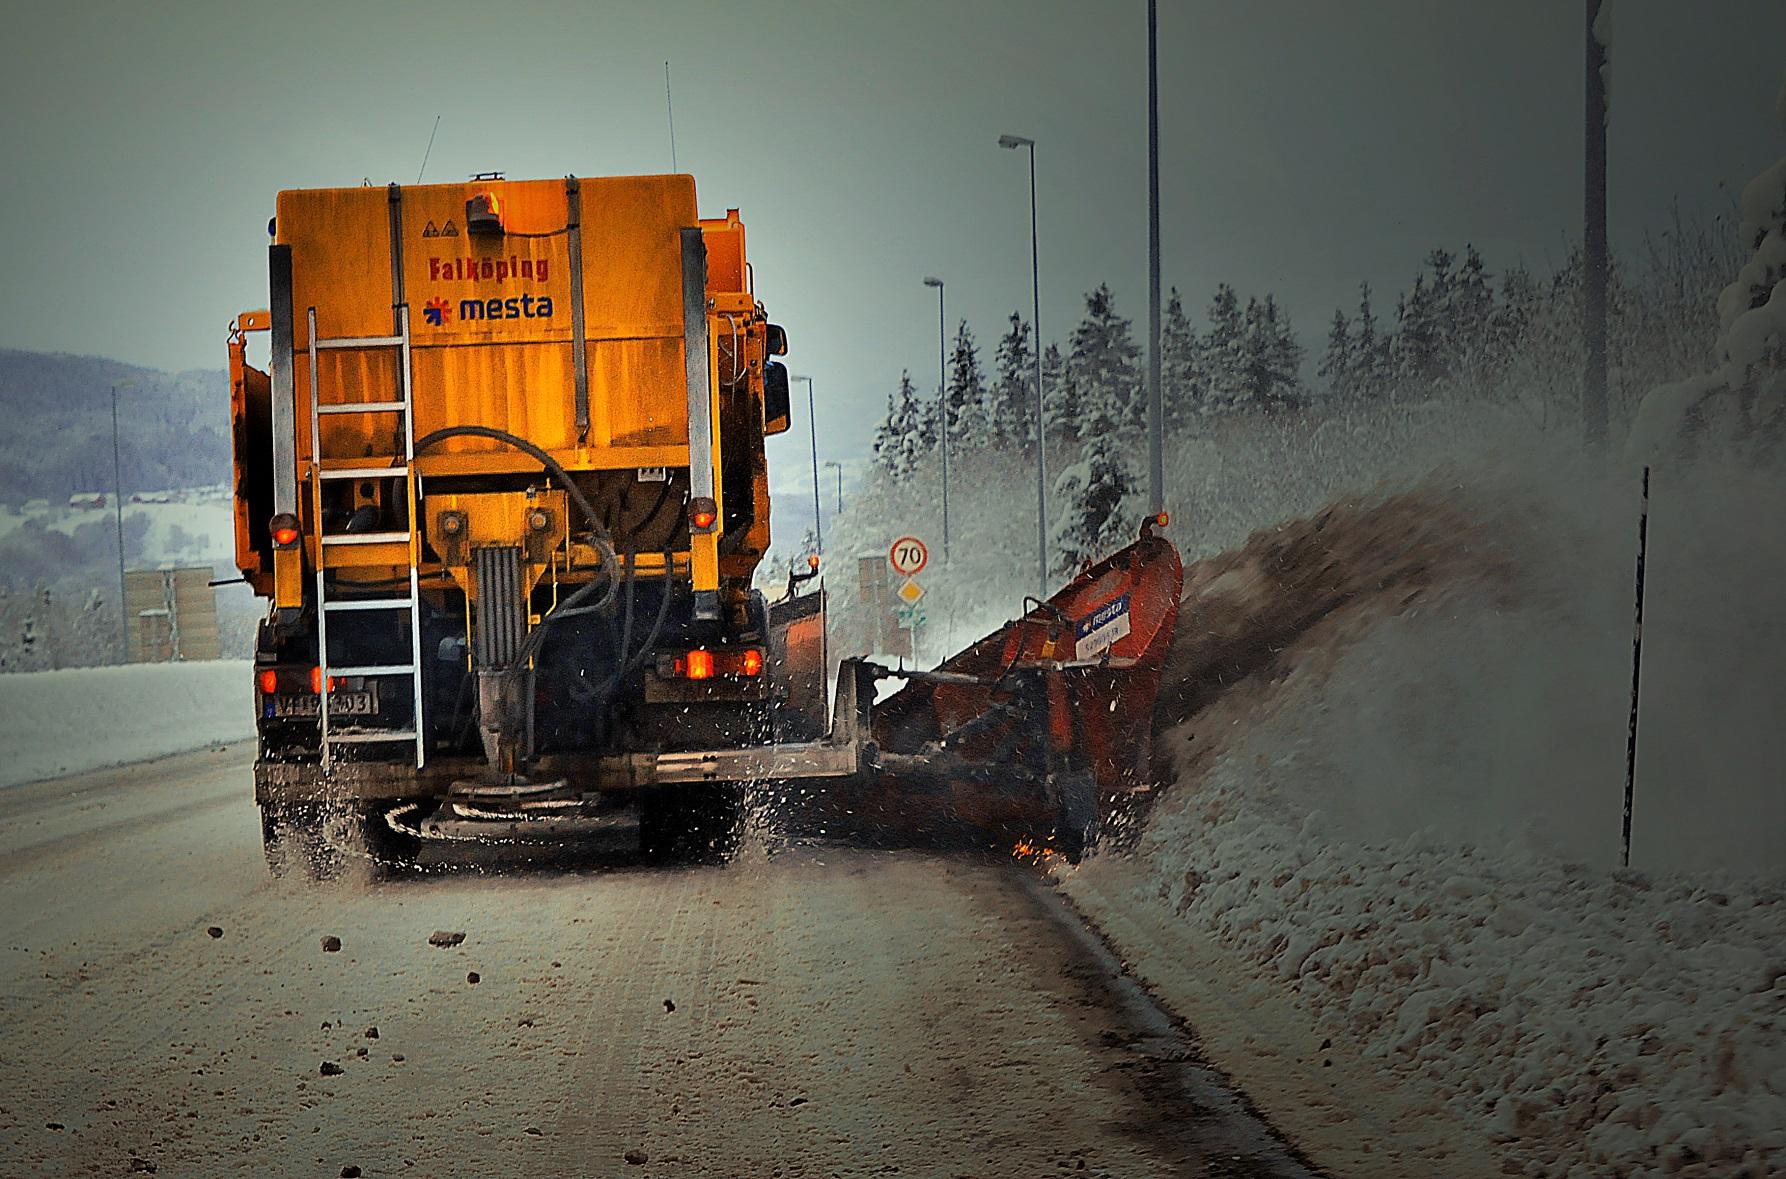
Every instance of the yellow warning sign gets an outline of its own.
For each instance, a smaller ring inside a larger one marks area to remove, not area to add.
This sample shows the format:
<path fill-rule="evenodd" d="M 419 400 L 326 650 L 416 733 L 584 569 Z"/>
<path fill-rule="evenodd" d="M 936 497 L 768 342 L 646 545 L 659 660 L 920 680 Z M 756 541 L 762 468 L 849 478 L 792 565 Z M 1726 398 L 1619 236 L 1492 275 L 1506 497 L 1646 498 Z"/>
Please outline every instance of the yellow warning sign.
<path fill-rule="evenodd" d="M 916 605 L 925 594 L 925 590 L 914 580 L 908 579 L 902 583 L 894 593 L 908 605 Z"/>

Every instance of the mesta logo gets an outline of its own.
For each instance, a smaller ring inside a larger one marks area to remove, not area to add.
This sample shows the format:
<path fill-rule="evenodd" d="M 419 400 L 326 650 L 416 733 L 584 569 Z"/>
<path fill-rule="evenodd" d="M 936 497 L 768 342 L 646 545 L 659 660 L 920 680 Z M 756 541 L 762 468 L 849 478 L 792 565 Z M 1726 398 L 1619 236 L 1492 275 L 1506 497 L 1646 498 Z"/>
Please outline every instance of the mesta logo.
<path fill-rule="evenodd" d="M 435 326 L 443 326 L 451 315 L 450 304 L 444 298 L 436 297 L 429 300 L 424 306 L 424 318 L 426 323 Z"/>

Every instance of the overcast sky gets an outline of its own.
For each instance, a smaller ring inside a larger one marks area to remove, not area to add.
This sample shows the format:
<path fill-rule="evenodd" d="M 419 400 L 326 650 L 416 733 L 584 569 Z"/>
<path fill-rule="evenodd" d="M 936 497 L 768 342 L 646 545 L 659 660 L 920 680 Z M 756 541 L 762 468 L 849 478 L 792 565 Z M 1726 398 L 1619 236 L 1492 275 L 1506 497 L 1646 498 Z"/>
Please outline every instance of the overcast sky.
<path fill-rule="evenodd" d="M 859 456 L 903 366 L 934 388 L 936 303 L 922 276 L 946 279 L 949 321 L 968 316 L 989 353 L 1007 313 L 1030 305 L 1026 161 L 995 146 L 1001 131 L 1038 139 L 1043 332 L 1056 339 L 1072 327 L 1087 288 L 1108 280 L 1124 313 L 1145 318 L 1145 4 L 1140 0 L 927 0 L 683 3 L 80 3 L 14 9 L 0 50 L 5 211 L 0 214 L 0 346 L 106 355 L 162 368 L 221 367 L 226 323 L 237 310 L 266 305 L 265 226 L 278 188 L 415 180 L 436 114 L 442 116 L 427 175 L 437 182 L 497 168 L 514 178 L 669 171 L 663 61 L 673 61 L 677 164 L 694 175 L 704 215 L 743 210 L 760 296 L 792 335 L 792 368 L 816 377 L 823 458 Z M 1433 245 L 1478 244 L 1494 272 L 1516 260 L 1541 269 L 1561 258 L 1580 223 L 1582 6 L 1572 1 L 1161 2 L 1163 270 L 1199 314 L 1217 280 L 1282 298 L 1311 349 L 1362 278 L 1392 298 Z M 1614 10 L 1610 197 L 1615 249 L 1666 218 L 1672 198 L 1706 216 L 1729 208 L 1728 192 L 1786 151 L 1772 112 L 1786 62 L 1786 4 L 1778 0 L 1606 0 Z"/>

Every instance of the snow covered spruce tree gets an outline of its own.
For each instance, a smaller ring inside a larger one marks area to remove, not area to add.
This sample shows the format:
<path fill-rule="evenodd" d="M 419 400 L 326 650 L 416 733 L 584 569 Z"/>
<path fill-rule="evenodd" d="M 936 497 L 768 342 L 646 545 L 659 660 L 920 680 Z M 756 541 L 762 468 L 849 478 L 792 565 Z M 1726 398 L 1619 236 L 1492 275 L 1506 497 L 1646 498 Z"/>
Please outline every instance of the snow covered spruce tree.
<path fill-rule="evenodd" d="M 1202 405 L 1205 409 L 1230 408 L 1245 401 L 1243 386 L 1246 361 L 1243 316 L 1235 289 L 1227 283 L 1220 283 L 1216 290 L 1207 313 L 1208 324 L 1199 351 L 1205 384 Z"/>
<path fill-rule="evenodd" d="M 1381 330 L 1371 300 L 1371 289 L 1368 282 L 1360 283 L 1360 301 L 1357 319 L 1357 332 L 1350 349 L 1351 366 L 1345 382 L 1346 389 L 1354 398 L 1367 398 L 1379 395 L 1387 388 L 1390 380 L 1390 337 Z"/>
<path fill-rule="evenodd" d="M 1085 428 L 1081 459 L 1061 472 L 1054 483 L 1053 496 L 1057 513 L 1050 540 L 1057 563 L 1057 572 L 1070 576 L 1088 561 L 1095 560 L 1129 541 L 1135 524 L 1128 502 L 1139 492 L 1139 481 L 1125 459 L 1128 448 L 1124 445 L 1109 414 L 1101 408 L 1094 411 Z"/>
<path fill-rule="evenodd" d="M 1302 350 L 1293 335 L 1287 314 L 1278 307 L 1273 296 L 1267 295 L 1263 302 L 1250 298 L 1243 318 L 1243 358 L 1237 404 L 1250 408 L 1273 410 L 1296 407 L 1301 401 L 1300 367 Z"/>
<path fill-rule="evenodd" d="M 1138 431 L 1146 428 L 1147 406 L 1140 366 L 1142 351 L 1132 337 L 1130 321 L 1116 314 L 1113 296 L 1107 284 L 1101 284 L 1086 295 L 1086 314 L 1071 336 L 1068 364 L 1071 378 L 1085 404 L 1082 412 L 1093 414 L 1103 410 L 1120 429 Z"/>
<path fill-rule="evenodd" d="M 987 391 L 976 342 L 967 322 L 964 318 L 960 323 L 949 366 L 949 378 L 945 401 L 948 411 L 950 447 L 964 452 L 985 446 L 991 439 L 987 408 Z"/>
<path fill-rule="evenodd" d="M 996 354 L 996 378 L 989 395 L 988 414 L 992 444 L 999 446 L 1010 445 L 1028 447 L 1033 437 L 1033 405 L 1035 378 L 1035 363 L 1030 338 L 1031 326 L 1013 311 L 1009 320 L 1010 327 L 1001 339 Z"/>
<path fill-rule="evenodd" d="M 1062 437 L 1079 438 L 1084 425 L 1084 403 L 1080 395 L 1080 390 L 1057 344 L 1049 343 L 1043 353 L 1042 373 L 1045 419 L 1045 425 L 1051 440 Z"/>
<path fill-rule="evenodd" d="M 927 450 L 924 412 L 921 408 L 908 370 L 903 370 L 898 390 L 889 396 L 887 413 L 877 430 L 872 444 L 876 467 L 892 478 L 902 478 L 912 473 Z"/>
<path fill-rule="evenodd" d="M 1744 186 L 1740 198 L 1741 240 L 1752 253 L 1732 282 L 1718 295 L 1717 308 L 1721 329 L 1716 352 L 1718 363 L 1711 371 L 1656 388 L 1643 400 L 1629 447 L 1645 460 L 1671 451 L 1690 455 L 1703 448 L 1722 449 L 1753 463 L 1779 464 L 1786 455 L 1786 159 L 1781 159 Z M 1783 84 L 1775 113 L 1786 130 L 1786 88 Z"/>
<path fill-rule="evenodd" d="M 1356 345 L 1349 322 L 1343 311 L 1335 309 L 1324 353 L 1316 373 L 1325 384 L 1328 398 L 1335 403 L 1350 400 L 1352 375 L 1356 367 L 1354 352 Z"/>
<path fill-rule="evenodd" d="M 1168 433 L 1183 431 L 1202 409 L 1203 378 L 1198 339 L 1185 314 L 1179 292 L 1175 286 L 1170 291 L 1162 321 L 1160 347 L 1163 412 Z"/>

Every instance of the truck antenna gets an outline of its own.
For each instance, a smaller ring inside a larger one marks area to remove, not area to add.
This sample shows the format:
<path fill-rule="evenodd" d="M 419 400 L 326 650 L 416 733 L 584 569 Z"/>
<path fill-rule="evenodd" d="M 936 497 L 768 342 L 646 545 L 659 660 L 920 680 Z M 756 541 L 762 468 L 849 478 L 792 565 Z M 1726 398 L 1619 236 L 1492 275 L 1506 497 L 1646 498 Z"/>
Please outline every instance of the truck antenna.
<path fill-rule="evenodd" d="M 442 116 L 437 113 L 436 120 L 430 135 L 416 183 L 420 185 L 437 131 Z"/>
<path fill-rule="evenodd" d="M 674 124 L 673 105 L 671 94 L 671 75 L 670 62 L 666 60 L 664 64 L 665 74 L 666 104 L 668 118 L 670 145 L 672 157 L 672 173 L 678 171 Z"/>

